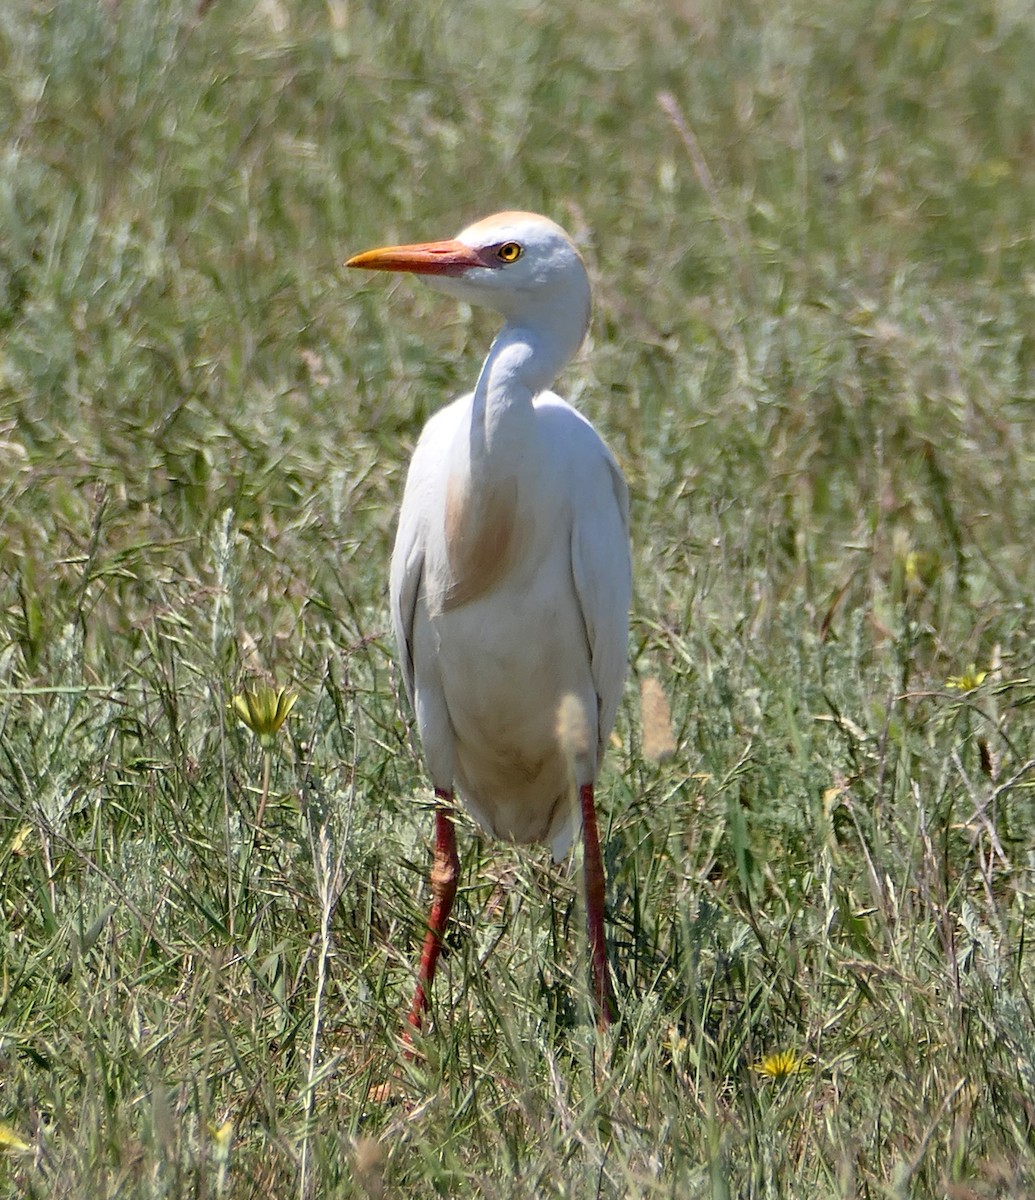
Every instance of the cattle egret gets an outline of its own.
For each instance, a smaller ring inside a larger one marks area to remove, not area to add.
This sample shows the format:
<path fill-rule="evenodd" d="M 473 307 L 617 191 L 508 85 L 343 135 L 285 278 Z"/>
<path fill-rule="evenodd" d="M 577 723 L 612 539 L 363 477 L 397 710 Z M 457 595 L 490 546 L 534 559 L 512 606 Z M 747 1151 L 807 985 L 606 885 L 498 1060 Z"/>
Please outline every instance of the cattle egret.
<path fill-rule="evenodd" d="M 416 446 L 406 481 L 391 567 L 390 603 L 399 659 L 436 797 L 432 905 L 408 1023 L 419 1030 L 456 888 L 459 867 L 451 808 L 456 794 L 487 832 L 517 842 L 547 842 L 558 860 L 566 853 L 581 815 L 588 934 L 599 1023 L 606 1026 L 616 1013 L 604 933 L 604 877 L 594 804 L 594 785 L 619 702 L 626 671 L 631 578 L 627 486 L 614 458 L 590 423 L 548 388 L 585 338 L 590 314 L 590 286 L 581 256 L 564 230 L 541 215 L 506 211 L 479 221 L 449 240 L 368 250 L 349 259 L 345 266 L 416 273 L 452 297 L 497 311 L 504 319 L 472 391 L 429 419 Z M 576 731 L 558 734 L 558 713 L 573 706 Z"/>

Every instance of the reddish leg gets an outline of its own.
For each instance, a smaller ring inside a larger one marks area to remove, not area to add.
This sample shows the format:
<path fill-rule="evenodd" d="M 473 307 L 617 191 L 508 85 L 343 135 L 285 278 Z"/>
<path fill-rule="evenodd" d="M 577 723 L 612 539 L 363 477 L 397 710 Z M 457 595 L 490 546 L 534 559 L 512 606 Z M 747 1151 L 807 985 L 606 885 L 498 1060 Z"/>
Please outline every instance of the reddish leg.
<path fill-rule="evenodd" d="M 436 790 L 434 862 L 431 873 L 432 904 L 419 969 L 418 980 L 408 1018 L 408 1024 L 417 1030 L 421 1029 L 423 1013 L 428 1009 L 427 995 L 431 987 L 447 923 L 457 888 L 459 865 L 454 827 L 451 815 L 451 794 Z"/>
<path fill-rule="evenodd" d="M 617 1015 L 617 1007 L 609 971 L 604 926 L 605 881 L 596 820 L 593 783 L 580 785 L 579 797 L 582 814 L 584 845 L 584 866 L 588 936 L 591 957 L 595 999 L 598 1010 L 598 1024 L 600 1028 L 606 1028 Z"/>

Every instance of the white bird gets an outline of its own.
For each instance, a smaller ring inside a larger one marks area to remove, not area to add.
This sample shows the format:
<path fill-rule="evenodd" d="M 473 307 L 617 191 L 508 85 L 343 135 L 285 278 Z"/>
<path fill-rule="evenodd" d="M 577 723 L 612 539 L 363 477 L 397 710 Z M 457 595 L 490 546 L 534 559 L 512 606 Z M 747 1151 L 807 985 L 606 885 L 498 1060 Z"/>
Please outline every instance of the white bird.
<path fill-rule="evenodd" d="M 452 240 L 373 249 L 350 258 L 345 266 L 417 273 L 452 297 L 496 310 L 504 319 L 472 391 L 428 420 L 409 466 L 391 566 L 390 599 L 398 656 L 437 800 L 432 906 L 409 1023 L 419 1030 L 457 883 L 459 865 L 451 812 L 456 793 L 487 832 L 517 842 L 546 842 L 563 858 L 581 817 L 589 942 L 599 1023 L 606 1025 L 616 1013 L 604 932 L 604 877 L 594 805 L 594 786 L 626 677 L 631 576 L 627 488 L 619 466 L 591 424 L 548 387 L 584 340 L 590 317 L 590 287 L 583 261 L 569 236 L 551 220 L 526 212 L 503 212 L 472 224 Z M 580 734 L 558 737 L 558 713 L 568 696 L 574 696 Z M 580 805 L 573 805 L 573 775 Z"/>

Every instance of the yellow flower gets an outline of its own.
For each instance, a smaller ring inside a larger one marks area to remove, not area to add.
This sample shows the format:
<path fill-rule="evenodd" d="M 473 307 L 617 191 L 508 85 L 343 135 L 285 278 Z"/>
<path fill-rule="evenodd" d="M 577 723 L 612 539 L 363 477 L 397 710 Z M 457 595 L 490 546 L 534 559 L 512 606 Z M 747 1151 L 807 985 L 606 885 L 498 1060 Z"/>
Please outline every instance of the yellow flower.
<path fill-rule="evenodd" d="M 971 663 L 961 675 L 949 677 L 946 682 L 946 688 L 964 691 L 970 691 L 975 689 L 983 683 L 987 676 L 987 672 L 976 668 L 975 664 Z"/>
<path fill-rule="evenodd" d="M 234 1132 L 234 1127 L 232 1121 L 227 1120 L 217 1127 L 214 1123 L 209 1123 L 208 1128 L 209 1133 L 216 1147 L 220 1150 L 228 1150 L 232 1141 Z"/>
<path fill-rule="evenodd" d="M 234 1133 L 234 1126 L 232 1121 L 228 1119 L 218 1126 L 213 1123 L 208 1123 L 208 1131 L 212 1141 L 212 1154 L 216 1169 L 216 1186 L 215 1191 L 218 1198 L 226 1195 L 226 1183 L 229 1166 Z"/>
<path fill-rule="evenodd" d="M 231 708 L 259 740 L 259 744 L 265 750 L 269 750 L 299 695 L 284 688 L 272 688 L 267 684 L 259 684 L 255 690 L 248 689 L 232 699 Z"/>
<path fill-rule="evenodd" d="M 31 1145 L 21 1138 L 15 1130 L 8 1124 L 0 1122 L 0 1152 L 13 1153 L 22 1153 L 32 1150 Z"/>
<path fill-rule="evenodd" d="M 752 1066 L 752 1070 L 775 1081 L 782 1081 L 790 1076 L 799 1073 L 805 1066 L 810 1056 L 806 1055 L 798 1055 L 794 1050 L 782 1050 L 764 1057 Z"/>
<path fill-rule="evenodd" d="M 283 688 L 276 689 L 267 685 L 260 685 L 253 690 L 246 690 L 232 698 L 231 707 L 240 720 L 256 735 L 264 749 L 271 748 L 276 736 L 298 699 L 298 695 Z"/>
<path fill-rule="evenodd" d="M 905 555 L 903 561 L 903 570 L 905 581 L 910 588 L 919 589 L 929 587 L 937 577 L 939 566 L 937 556 L 927 551 L 910 550 Z"/>
<path fill-rule="evenodd" d="M 16 832 L 12 838 L 10 844 L 10 851 L 12 855 L 19 857 L 26 857 L 30 852 L 30 841 L 33 831 L 32 825 L 23 825 Z"/>
<path fill-rule="evenodd" d="M 263 817 L 269 797 L 273 751 L 276 737 L 298 699 L 297 694 L 285 688 L 275 688 L 265 684 L 261 684 L 233 697 L 230 706 L 239 719 L 256 735 L 263 753 L 263 769 L 260 795 L 256 811 L 255 824 L 256 835 L 262 829 Z"/>

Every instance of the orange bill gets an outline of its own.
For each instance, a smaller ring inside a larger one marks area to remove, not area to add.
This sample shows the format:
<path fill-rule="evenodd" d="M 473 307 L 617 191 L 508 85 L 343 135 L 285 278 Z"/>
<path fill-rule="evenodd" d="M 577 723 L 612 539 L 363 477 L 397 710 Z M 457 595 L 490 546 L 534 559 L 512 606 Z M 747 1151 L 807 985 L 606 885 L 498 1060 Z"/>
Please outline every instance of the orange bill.
<path fill-rule="evenodd" d="M 344 265 L 348 267 L 407 272 L 428 275 L 457 275 L 470 268 L 497 265 L 493 262 L 484 261 L 481 252 L 457 240 L 444 240 L 433 242 L 377 248 L 362 252 L 348 259 Z"/>

